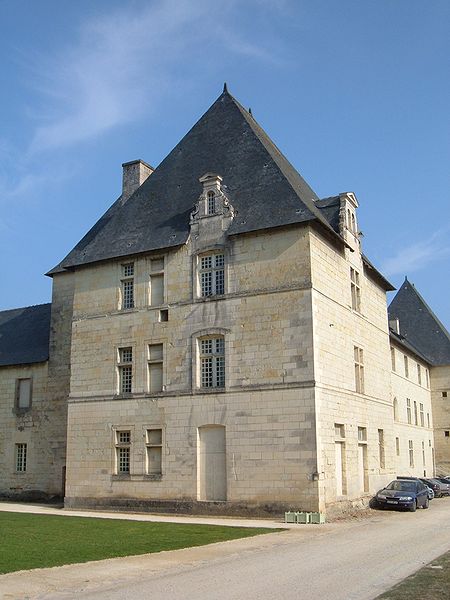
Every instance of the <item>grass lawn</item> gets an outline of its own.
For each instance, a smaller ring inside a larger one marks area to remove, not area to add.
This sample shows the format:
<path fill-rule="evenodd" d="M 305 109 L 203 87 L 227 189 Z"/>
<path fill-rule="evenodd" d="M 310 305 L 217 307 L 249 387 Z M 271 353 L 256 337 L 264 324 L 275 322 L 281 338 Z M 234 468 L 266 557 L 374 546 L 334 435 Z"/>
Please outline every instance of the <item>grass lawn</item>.
<path fill-rule="evenodd" d="M 377 597 L 377 600 L 435 600 L 449 598 L 450 592 L 450 551 L 410 576 L 387 592 Z"/>
<path fill-rule="evenodd" d="M 115 557 L 136 555 L 203 545 L 211 543 L 253 536 L 276 531 L 272 529 L 145 522 L 107 519 L 0 512 L 0 573 L 36 568 L 59 566 L 72 563 L 78 563 Z"/>

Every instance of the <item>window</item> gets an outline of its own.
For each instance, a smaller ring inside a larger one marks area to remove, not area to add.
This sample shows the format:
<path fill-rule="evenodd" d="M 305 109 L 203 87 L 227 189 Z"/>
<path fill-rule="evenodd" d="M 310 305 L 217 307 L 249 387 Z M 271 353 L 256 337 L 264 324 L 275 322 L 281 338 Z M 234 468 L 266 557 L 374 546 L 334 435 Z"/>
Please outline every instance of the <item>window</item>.
<path fill-rule="evenodd" d="M 161 258 L 150 259 L 150 306 L 158 306 L 164 304 L 164 259 L 162 256 Z"/>
<path fill-rule="evenodd" d="M 408 358 L 405 354 L 404 356 L 404 369 L 405 377 L 408 378 L 409 376 L 409 367 Z"/>
<path fill-rule="evenodd" d="M 131 443 L 131 433 L 129 430 L 123 431 L 116 431 L 116 472 L 119 474 L 130 474 L 130 465 Z"/>
<path fill-rule="evenodd" d="M 335 423 L 334 428 L 335 426 L 335 437 L 340 439 L 345 438 L 345 428 L 343 424 L 339 424 Z"/>
<path fill-rule="evenodd" d="M 428 368 L 425 369 L 426 381 L 426 387 L 429 388 L 429 372 Z"/>
<path fill-rule="evenodd" d="M 422 442 L 422 452 L 423 466 L 426 466 L 426 461 L 425 448 L 425 444 L 423 440 Z"/>
<path fill-rule="evenodd" d="M 398 402 L 397 398 L 394 398 L 393 403 L 393 407 L 394 421 L 398 421 L 399 420 L 398 407 Z"/>
<path fill-rule="evenodd" d="M 207 215 L 212 215 L 216 213 L 215 200 L 215 195 L 214 191 L 209 191 L 207 194 Z"/>
<path fill-rule="evenodd" d="M 430 424 L 430 413 L 427 412 L 427 426 L 429 429 L 431 425 Z"/>
<path fill-rule="evenodd" d="M 418 416 L 417 403 L 418 402 L 414 401 L 414 423 L 417 427 L 418 423 Z"/>
<path fill-rule="evenodd" d="M 148 346 L 148 388 L 149 392 L 161 392 L 163 389 L 163 344 L 153 344 Z"/>
<path fill-rule="evenodd" d="M 410 424 L 412 423 L 411 403 L 411 400 L 407 398 L 406 403 L 407 401 L 407 423 Z"/>
<path fill-rule="evenodd" d="M 417 365 L 417 370 L 418 384 L 421 385 L 422 383 L 421 366 L 418 362 Z"/>
<path fill-rule="evenodd" d="M 199 340 L 200 348 L 200 384 L 202 388 L 225 387 L 225 353 L 224 336 L 219 337 L 213 337 L 203 338 Z"/>
<path fill-rule="evenodd" d="M 391 355 L 391 367 L 393 372 L 395 372 L 396 368 L 396 361 L 395 348 L 391 347 L 390 349 Z"/>
<path fill-rule="evenodd" d="M 364 368 L 363 353 L 363 349 L 362 349 L 354 345 L 354 358 L 355 380 L 355 389 L 357 393 L 364 394 Z"/>
<path fill-rule="evenodd" d="M 130 346 L 125 348 L 119 348 L 119 362 L 118 366 L 119 374 L 119 393 L 123 394 L 132 393 L 133 365 L 133 350 Z"/>
<path fill-rule="evenodd" d="M 162 475 L 162 429 L 148 429 L 146 432 L 146 436 L 147 474 L 154 475 Z"/>
<path fill-rule="evenodd" d="M 351 267 L 350 269 L 351 281 L 351 293 L 352 309 L 360 313 L 361 307 L 361 298 L 360 279 L 360 275 L 356 270 Z"/>
<path fill-rule="evenodd" d="M 450 431 L 446 430 L 444 433 L 445 437 L 450 437 Z"/>
<path fill-rule="evenodd" d="M 400 442 L 399 437 L 396 437 L 395 439 L 396 455 L 399 456 L 400 456 Z"/>
<path fill-rule="evenodd" d="M 135 304 L 134 297 L 134 263 L 121 264 L 122 273 L 121 282 L 121 309 L 129 309 L 134 308 Z"/>
<path fill-rule="evenodd" d="M 16 472 L 26 472 L 27 464 L 27 443 L 19 443 L 15 445 L 15 464 Z"/>
<path fill-rule="evenodd" d="M 365 427 L 358 427 L 358 441 L 361 442 L 367 442 L 367 428 Z"/>
<path fill-rule="evenodd" d="M 199 257 L 199 267 L 200 289 L 201 297 L 205 297 L 224 294 L 225 290 L 224 288 L 225 276 L 224 267 L 225 269 L 225 259 L 223 253 L 218 253 L 216 254 L 210 254 Z"/>
<path fill-rule="evenodd" d="M 379 453 L 379 460 L 380 468 L 383 469 L 385 468 L 385 456 L 384 435 L 384 430 L 380 429 L 378 429 L 378 433 Z"/>
<path fill-rule="evenodd" d="M 410 467 L 414 467 L 414 456 L 413 441 L 411 440 L 408 441 L 409 449 L 409 461 Z"/>
<path fill-rule="evenodd" d="M 443 391 L 442 393 L 442 397 L 445 398 L 447 398 L 447 391 Z"/>
<path fill-rule="evenodd" d="M 22 410 L 26 410 L 31 407 L 32 393 L 32 382 L 31 378 L 25 378 L 21 379 L 16 379 L 16 409 Z"/>
<path fill-rule="evenodd" d="M 425 425 L 424 411 L 424 407 L 423 403 L 420 403 L 419 407 L 420 411 L 420 423 L 421 427 L 424 427 Z"/>

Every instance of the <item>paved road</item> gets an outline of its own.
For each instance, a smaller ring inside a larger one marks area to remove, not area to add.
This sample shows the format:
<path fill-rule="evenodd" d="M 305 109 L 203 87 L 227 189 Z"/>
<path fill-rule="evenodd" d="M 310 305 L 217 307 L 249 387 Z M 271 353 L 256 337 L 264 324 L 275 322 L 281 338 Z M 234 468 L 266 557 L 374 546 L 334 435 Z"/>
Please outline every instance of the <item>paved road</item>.
<path fill-rule="evenodd" d="M 294 600 L 369 600 L 446 551 L 450 550 L 450 498 L 433 500 L 429 510 L 420 510 L 414 513 L 374 512 L 370 518 L 351 522 L 312 526 L 300 526 L 296 529 L 199 548 L 50 569 L 0 576 L 0 598 L 55 600 L 79 598 L 86 600 L 136 600 L 140 599 L 163 600 Z"/>

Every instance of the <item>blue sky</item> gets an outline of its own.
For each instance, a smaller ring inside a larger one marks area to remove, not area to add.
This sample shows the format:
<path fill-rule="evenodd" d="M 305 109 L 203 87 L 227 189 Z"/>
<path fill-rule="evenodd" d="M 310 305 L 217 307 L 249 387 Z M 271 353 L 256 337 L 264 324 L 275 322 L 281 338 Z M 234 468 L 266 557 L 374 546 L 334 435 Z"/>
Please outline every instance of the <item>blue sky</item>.
<path fill-rule="evenodd" d="M 0 309 L 35 304 L 51 300 L 51 280 L 42 274 L 58 263 L 120 194 L 122 162 L 140 158 L 156 166 L 222 91 L 223 81 L 243 105 L 251 108 L 257 120 L 321 198 L 351 189 L 360 200 L 359 223 L 364 235 L 364 251 L 397 287 L 407 274 L 444 323 L 450 329 L 449 88 L 449 39 L 450 3 L 446 0 L 226 0 L 90 1 L 64 2 L 53 0 L 0 0 L 1 121 L 0 136 L 0 246 L 3 282 Z"/>

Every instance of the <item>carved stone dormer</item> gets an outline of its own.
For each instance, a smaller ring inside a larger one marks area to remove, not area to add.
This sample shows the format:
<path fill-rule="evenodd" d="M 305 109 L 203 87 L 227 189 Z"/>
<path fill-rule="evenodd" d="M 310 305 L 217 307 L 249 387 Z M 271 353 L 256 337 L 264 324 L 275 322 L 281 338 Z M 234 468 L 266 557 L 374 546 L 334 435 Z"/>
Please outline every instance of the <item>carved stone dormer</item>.
<path fill-rule="evenodd" d="M 193 240 L 198 240 L 199 245 L 211 243 L 223 243 L 224 237 L 235 215 L 235 212 L 224 190 L 225 186 L 222 183 L 223 179 L 220 175 L 213 173 L 207 173 L 198 179 L 203 186 L 202 192 L 190 216 L 191 233 Z"/>
<path fill-rule="evenodd" d="M 353 192 L 348 192 L 339 194 L 340 200 L 339 225 L 340 234 L 351 247 L 355 250 L 360 250 L 360 239 L 362 235 L 358 228 L 356 211 L 359 206 L 358 200 Z"/>

